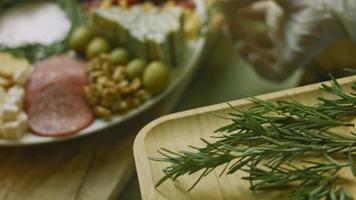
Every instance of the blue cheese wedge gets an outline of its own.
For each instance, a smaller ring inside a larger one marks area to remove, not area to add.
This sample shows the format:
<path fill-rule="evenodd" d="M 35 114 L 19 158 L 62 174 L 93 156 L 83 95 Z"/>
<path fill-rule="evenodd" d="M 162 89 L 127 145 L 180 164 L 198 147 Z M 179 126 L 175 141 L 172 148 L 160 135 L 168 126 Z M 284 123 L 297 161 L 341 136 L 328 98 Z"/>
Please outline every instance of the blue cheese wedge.
<path fill-rule="evenodd" d="M 115 43 L 127 46 L 134 55 L 148 60 L 159 60 L 171 66 L 177 66 L 182 57 L 182 52 L 185 48 L 184 30 L 183 9 L 178 7 L 174 7 L 167 9 L 151 8 L 153 9 L 147 10 L 143 9 L 139 6 L 134 6 L 129 9 L 123 9 L 118 7 L 104 8 L 97 9 L 92 15 L 91 20 L 98 33 L 108 38 Z"/>

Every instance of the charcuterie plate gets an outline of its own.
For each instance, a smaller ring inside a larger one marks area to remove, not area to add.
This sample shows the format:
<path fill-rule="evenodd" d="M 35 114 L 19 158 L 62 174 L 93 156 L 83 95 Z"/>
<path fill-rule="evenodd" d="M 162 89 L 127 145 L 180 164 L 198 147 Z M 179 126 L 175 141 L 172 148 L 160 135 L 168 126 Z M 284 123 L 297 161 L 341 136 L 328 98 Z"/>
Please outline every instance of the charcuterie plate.
<path fill-rule="evenodd" d="M 73 139 L 93 134 L 110 128 L 114 126 L 119 127 L 123 123 L 140 115 L 145 112 L 149 112 L 149 109 L 163 101 L 165 101 L 170 95 L 175 93 L 178 87 L 186 84 L 194 74 L 198 67 L 198 63 L 202 56 L 207 43 L 207 24 L 206 22 L 209 18 L 206 6 L 206 2 L 202 0 L 194 0 L 195 6 L 194 10 L 200 18 L 199 34 L 194 39 L 190 39 L 182 50 L 182 58 L 176 66 L 169 69 L 170 79 L 165 88 L 165 89 L 156 94 L 152 95 L 138 106 L 119 114 L 113 113 L 109 121 L 94 114 L 92 122 L 89 126 L 72 134 L 41 136 L 41 134 L 32 134 L 33 127 L 31 127 L 21 137 L 14 139 L 7 139 L 3 137 L 0 138 L 0 146 L 13 146 L 34 145 L 51 143 L 56 142 Z M 7 49 L 3 48 L 4 37 L 1 38 L 2 34 L 6 36 L 6 33 L 1 33 L 1 26 L 7 26 L 0 14 L 0 51 L 7 51 Z M 61 120 L 59 120 L 56 128 L 68 129 L 71 124 L 61 124 Z M 63 52 L 73 57 L 74 51 L 72 50 Z M 56 113 L 45 114 L 47 116 L 53 120 Z M 24 21 L 26 17 L 26 13 L 21 13 L 22 17 L 17 17 Z M 32 92 L 33 93 L 26 91 L 26 95 L 34 96 L 38 93 Z M 28 111 L 26 99 L 24 112 Z M 33 72 L 36 68 L 35 62 L 30 63 L 34 66 Z M 39 31 L 32 31 L 33 35 Z M 7 39 L 13 37 L 8 34 Z M 134 50 L 140 48 L 135 45 Z M 47 33 L 52 33 L 49 29 Z M 36 120 L 41 119 L 36 116 Z M 12 30 L 16 30 L 16 28 L 12 28 Z M 3 129 L 0 133 L 3 134 Z M 25 84 L 25 89 L 27 89 Z M 2 127 L 5 122 L 3 122 Z"/>

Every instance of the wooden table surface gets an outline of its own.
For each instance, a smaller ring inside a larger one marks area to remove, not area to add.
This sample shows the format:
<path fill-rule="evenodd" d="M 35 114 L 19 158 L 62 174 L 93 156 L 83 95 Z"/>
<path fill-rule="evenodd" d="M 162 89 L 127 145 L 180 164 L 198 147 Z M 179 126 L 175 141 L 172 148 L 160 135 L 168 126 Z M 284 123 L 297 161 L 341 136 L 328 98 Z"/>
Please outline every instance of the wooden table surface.
<path fill-rule="evenodd" d="M 49 145 L 17 148 L 0 148 L 0 160 L 1 158 L 0 173 L 1 178 L 0 185 L 0 199 L 14 200 L 23 199 L 71 199 L 109 199 L 114 196 L 119 192 L 122 186 L 117 184 L 127 181 L 133 171 L 132 153 L 126 149 L 130 149 L 133 136 L 117 137 L 113 134 L 103 137 L 101 135 L 74 141 Z"/>

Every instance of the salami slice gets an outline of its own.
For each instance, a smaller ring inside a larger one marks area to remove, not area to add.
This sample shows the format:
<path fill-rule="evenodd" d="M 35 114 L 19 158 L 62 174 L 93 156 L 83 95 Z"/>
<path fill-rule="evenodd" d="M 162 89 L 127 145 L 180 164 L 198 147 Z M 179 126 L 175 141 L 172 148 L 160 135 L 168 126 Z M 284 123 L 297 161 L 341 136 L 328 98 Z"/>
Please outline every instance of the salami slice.
<path fill-rule="evenodd" d="M 26 98 L 25 103 L 26 109 L 31 104 L 31 100 L 33 96 L 44 87 L 50 84 L 57 83 L 63 83 L 74 86 L 84 87 L 88 82 L 86 67 L 85 63 L 77 59 L 64 55 L 58 55 L 40 62 L 35 65 L 35 68 L 30 77 L 26 85 Z"/>
<path fill-rule="evenodd" d="M 71 134 L 77 132 L 91 124 L 93 118 L 92 113 L 84 98 L 83 93 L 81 88 L 61 83 L 57 83 L 48 85 L 42 88 L 37 94 L 33 96 L 31 103 L 28 110 L 29 122 L 30 129 L 36 134 L 43 136 L 61 136 Z"/>

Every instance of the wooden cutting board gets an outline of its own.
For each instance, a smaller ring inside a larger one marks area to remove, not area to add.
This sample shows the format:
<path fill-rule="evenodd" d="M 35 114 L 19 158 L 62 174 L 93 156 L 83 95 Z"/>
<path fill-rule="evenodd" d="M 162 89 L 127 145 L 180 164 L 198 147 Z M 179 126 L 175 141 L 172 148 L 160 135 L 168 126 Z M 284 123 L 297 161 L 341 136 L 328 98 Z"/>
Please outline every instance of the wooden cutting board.
<path fill-rule="evenodd" d="M 156 150 L 163 147 L 173 151 L 187 150 L 189 144 L 198 147 L 206 146 L 200 141 L 200 138 L 209 138 L 217 128 L 226 125 L 227 121 L 216 116 L 226 114 L 232 108 L 226 103 L 216 105 L 200 108 L 166 116 L 152 122 L 142 129 L 135 140 L 134 147 L 134 153 L 136 165 L 143 200 L 149 200 L 178 199 L 182 200 L 189 199 L 239 199 L 243 200 L 256 199 L 268 199 L 279 191 L 270 192 L 258 195 L 253 195 L 249 190 L 249 183 L 240 178 L 246 174 L 240 172 L 227 176 L 218 177 L 224 166 L 215 170 L 201 181 L 194 189 L 188 192 L 189 189 L 201 174 L 199 172 L 189 176 L 180 177 L 177 181 L 168 180 L 158 188 L 153 187 L 163 175 L 162 169 L 168 165 L 164 163 L 149 160 L 148 157 L 161 157 Z M 314 104 L 316 96 L 326 96 L 319 90 L 320 84 L 316 84 L 283 91 L 257 97 L 266 100 L 273 100 L 291 97 L 305 104 Z M 349 169 L 342 170 L 342 176 L 350 180 L 350 184 L 346 185 L 351 193 L 356 197 L 356 181 Z M 228 103 L 243 110 L 249 107 L 253 104 L 246 99 L 234 101 Z M 349 88 L 350 84 L 356 81 L 356 76 L 340 79 L 339 81 L 345 88 Z"/>

